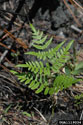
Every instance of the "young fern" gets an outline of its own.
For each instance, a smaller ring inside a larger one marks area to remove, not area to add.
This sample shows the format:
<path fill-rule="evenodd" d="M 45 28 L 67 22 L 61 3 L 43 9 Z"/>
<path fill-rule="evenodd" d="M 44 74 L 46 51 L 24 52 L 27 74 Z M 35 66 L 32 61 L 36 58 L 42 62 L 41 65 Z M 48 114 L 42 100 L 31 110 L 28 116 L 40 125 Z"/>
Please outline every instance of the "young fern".
<path fill-rule="evenodd" d="M 25 82 L 23 83 L 28 84 L 28 87 L 36 91 L 34 92 L 39 93 L 43 91 L 44 91 L 44 94 L 50 94 L 50 95 L 54 93 L 67 88 L 73 84 L 74 83 L 78 82 L 80 80 L 73 78 L 75 77 L 67 76 L 66 74 L 62 74 L 60 71 L 60 69 L 66 64 L 70 57 L 69 54 L 69 50 L 72 44 L 73 44 L 73 40 L 68 43 L 66 47 L 63 47 L 65 41 L 59 44 L 54 48 L 50 48 L 52 49 L 44 50 L 51 44 L 52 40 L 52 38 L 49 39 L 51 40 L 47 40 L 47 36 L 48 35 L 44 36 L 42 31 L 41 33 L 40 31 L 35 29 L 35 28 L 31 23 L 30 26 L 32 30 L 32 37 L 33 39 L 31 45 L 32 46 L 36 49 L 38 49 L 38 52 L 33 51 L 29 52 L 28 52 L 25 54 L 36 56 L 41 61 L 30 61 L 25 63 L 27 64 L 20 64 L 16 66 L 19 67 L 26 68 L 28 69 L 27 73 L 19 73 L 14 71 L 10 71 L 14 74 L 17 75 L 17 76 L 20 81 L 21 82 Z M 46 65 L 45 63 L 44 65 L 42 60 L 46 61 Z"/>

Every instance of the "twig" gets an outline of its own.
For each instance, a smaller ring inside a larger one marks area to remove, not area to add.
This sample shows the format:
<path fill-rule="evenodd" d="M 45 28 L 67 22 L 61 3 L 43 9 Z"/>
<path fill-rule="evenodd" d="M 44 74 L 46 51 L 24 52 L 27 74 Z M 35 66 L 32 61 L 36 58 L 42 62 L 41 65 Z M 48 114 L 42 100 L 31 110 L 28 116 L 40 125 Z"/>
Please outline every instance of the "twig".
<path fill-rule="evenodd" d="M 75 21 L 80 28 L 81 26 L 81 25 L 76 17 L 73 13 L 69 6 L 65 0 L 63 0 L 64 3 L 68 9 Z"/>
<path fill-rule="evenodd" d="M 9 48 L 4 44 L 0 42 L 0 45 L 10 50 L 11 49 Z M 16 53 L 12 48 L 11 51 L 14 53 Z M 1 41 L 1 40 L 0 39 L 0 41 Z"/>
<path fill-rule="evenodd" d="M 6 29 L 3 29 L 0 25 L 0 29 L 4 31 L 4 33 L 8 34 L 8 36 L 19 44 L 22 46 L 20 47 L 23 47 L 25 49 L 29 48 L 28 47 L 21 39 L 17 38 L 10 32 Z"/>
<path fill-rule="evenodd" d="M 20 24 L 15 21 L 13 23 L 17 26 L 21 27 L 21 24 Z M 5 19 L 9 21 L 11 21 L 11 19 L 9 17 L 5 16 L 4 17 Z"/>
<path fill-rule="evenodd" d="M 27 18 L 27 15 L 23 15 L 19 13 L 7 10 L 1 9 L 0 7 L 0 11 L 6 13 L 10 13 L 15 15 L 19 15 L 19 16 Z"/>
<path fill-rule="evenodd" d="M 83 7 L 78 4 L 75 0 L 72 0 L 79 8 L 83 10 Z"/>
<path fill-rule="evenodd" d="M 0 63 L 1 63 L 7 54 L 8 53 L 8 49 L 7 51 L 6 49 L 0 58 Z M 12 45 L 9 45 L 8 48 L 10 49 Z"/>
<path fill-rule="evenodd" d="M 83 10 L 83 7 L 74 0 L 69 0 L 72 5 L 76 8 L 78 9 L 78 8 Z"/>
<path fill-rule="evenodd" d="M 80 120 L 83 120 L 83 109 L 80 117 Z"/>
<path fill-rule="evenodd" d="M 40 111 L 34 107 L 34 108 L 39 114 L 45 122 L 47 122 L 46 118 L 42 115 Z"/>
<path fill-rule="evenodd" d="M 73 25 L 71 25 L 71 28 L 76 31 L 80 33 L 82 33 L 83 31 L 75 26 Z"/>

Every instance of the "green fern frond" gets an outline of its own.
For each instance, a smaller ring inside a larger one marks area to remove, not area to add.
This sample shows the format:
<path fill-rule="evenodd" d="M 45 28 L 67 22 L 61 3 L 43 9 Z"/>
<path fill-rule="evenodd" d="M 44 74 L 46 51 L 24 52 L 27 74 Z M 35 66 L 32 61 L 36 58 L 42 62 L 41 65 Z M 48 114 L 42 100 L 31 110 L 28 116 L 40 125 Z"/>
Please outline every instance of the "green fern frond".
<path fill-rule="evenodd" d="M 32 40 L 33 44 L 34 47 L 34 43 L 38 44 L 42 44 L 46 41 L 47 37 L 47 35 L 43 38 L 41 40 L 40 34 L 39 37 L 37 37 L 35 38 L 39 40 L 35 41 L 37 40 Z M 40 40 L 39 38 L 40 37 Z"/>
<path fill-rule="evenodd" d="M 29 78 L 28 76 L 25 82 L 25 85 L 30 84 L 30 83 L 33 79 L 33 77 Z"/>
<path fill-rule="evenodd" d="M 33 90 L 37 93 L 39 93 L 43 91 L 45 95 L 48 94 L 52 95 L 54 93 L 67 88 L 71 86 L 73 84 L 78 82 L 79 80 L 74 78 L 74 77 L 63 74 L 62 74 L 60 70 L 70 58 L 69 51 L 70 48 L 73 43 L 73 40 L 69 42 L 66 46 L 67 47 L 63 47 L 65 41 L 64 41 L 59 44 L 54 48 L 48 49 L 46 52 L 45 50 L 51 43 L 52 42 L 52 38 L 51 37 L 48 41 L 47 38 L 47 34 L 46 36 L 44 35 L 43 37 L 43 32 L 39 32 L 41 31 L 35 29 L 35 28 L 31 23 L 30 26 L 32 30 L 32 37 L 33 39 L 31 45 L 37 49 L 38 49 L 38 52 L 32 51 L 34 52 L 27 52 L 26 54 L 35 56 L 39 59 L 41 59 L 41 61 L 29 61 L 25 63 L 27 64 L 20 64 L 15 67 L 26 68 L 27 68 L 27 73 L 19 73 L 14 71 L 10 71 L 14 74 L 17 75 L 18 79 L 26 85 L 28 85 L 29 88 Z M 42 60 L 45 60 L 45 65 L 44 62 Z M 41 51 L 42 50 L 44 51 Z"/>
<path fill-rule="evenodd" d="M 33 62 L 28 61 L 30 62 L 26 62 L 26 64 L 20 64 L 15 67 L 21 67 L 28 68 L 28 70 L 36 74 L 39 73 L 40 75 L 45 74 L 46 75 L 50 75 L 50 67 L 48 63 L 47 62 L 45 67 L 41 61 L 40 62 L 36 61 L 35 62 L 31 61 Z"/>
<path fill-rule="evenodd" d="M 31 46 L 35 47 L 36 49 L 43 50 L 47 48 L 51 44 L 52 41 L 52 38 L 49 39 L 45 44 L 44 43 L 46 41 L 47 38 L 47 35 L 43 37 L 43 32 L 40 32 L 40 31 L 35 29 L 35 27 L 31 23 L 30 26 L 32 30 L 34 32 L 32 33 L 32 38 L 34 39 L 32 40 Z M 43 44 L 44 44 L 44 45 Z"/>
<path fill-rule="evenodd" d="M 57 90 L 61 90 L 65 89 L 69 87 L 73 84 L 79 81 L 79 80 L 74 78 L 71 76 L 64 75 L 60 75 L 58 76 L 57 76 L 55 80 L 53 85 L 56 89 Z"/>
<path fill-rule="evenodd" d="M 37 31 L 34 26 L 30 23 L 31 24 L 29 24 L 33 32 L 34 33 L 38 32 Z"/>
<path fill-rule="evenodd" d="M 51 40 L 48 40 L 45 44 L 41 46 L 41 45 L 33 44 L 33 47 L 37 48 L 35 49 L 43 50 L 47 48 L 51 43 L 52 42 L 52 38 L 49 39 Z M 41 42 L 42 45 L 43 40 L 43 39 L 40 41 L 39 42 Z M 37 42 L 39 41 L 35 41 Z M 39 44 L 40 43 L 38 43 L 38 44 Z"/>
<path fill-rule="evenodd" d="M 52 63 L 52 67 L 51 67 L 54 72 L 59 72 L 59 70 L 60 70 L 63 65 L 64 67 L 64 65 L 68 60 L 70 58 L 69 53 L 68 51 L 71 46 L 73 42 L 73 40 L 65 47 L 67 48 L 62 47 L 56 54 L 54 58 L 49 62 Z"/>
<path fill-rule="evenodd" d="M 37 52 L 32 51 L 34 52 L 26 52 L 25 54 L 36 56 L 37 58 L 42 59 L 44 60 L 48 58 L 52 58 L 56 53 L 62 46 L 65 42 L 64 40 L 63 42 L 58 45 L 54 48 L 52 48 L 47 51 L 39 52 L 41 51 Z"/>
<path fill-rule="evenodd" d="M 40 33 L 40 34 L 36 36 L 34 35 L 31 37 L 34 39 L 41 40 L 43 36 L 43 32 Z"/>

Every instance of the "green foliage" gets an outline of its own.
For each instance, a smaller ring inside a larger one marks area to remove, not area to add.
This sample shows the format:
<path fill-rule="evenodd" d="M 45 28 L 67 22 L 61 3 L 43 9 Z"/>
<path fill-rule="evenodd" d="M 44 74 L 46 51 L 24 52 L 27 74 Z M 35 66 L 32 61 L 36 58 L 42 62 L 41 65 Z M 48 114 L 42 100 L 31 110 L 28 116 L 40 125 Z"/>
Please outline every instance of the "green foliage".
<path fill-rule="evenodd" d="M 79 94 L 81 95 L 76 95 L 74 98 L 77 100 L 81 100 L 79 99 L 83 98 L 83 93 Z"/>
<path fill-rule="evenodd" d="M 83 93 L 80 94 L 75 96 L 74 95 L 75 102 L 75 106 L 78 106 L 79 104 L 83 104 Z"/>
<path fill-rule="evenodd" d="M 79 81 L 80 80 L 76 79 L 70 75 L 65 74 L 61 73 L 61 69 L 70 58 L 69 51 L 70 48 L 73 43 L 73 40 L 69 42 L 66 46 L 67 47 L 63 47 L 63 46 L 65 43 L 65 41 L 64 41 L 59 44 L 54 48 L 53 48 L 46 50 L 51 43 L 53 38 L 49 38 L 51 39 L 47 40 L 47 34 L 45 37 L 42 31 L 41 33 L 40 31 L 35 29 L 35 28 L 31 23 L 30 26 L 32 30 L 32 37 L 33 39 L 30 46 L 33 47 L 39 51 L 37 52 L 33 51 L 25 53 L 29 55 L 35 56 L 39 59 L 41 60 L 39 61 L 29 61 L 25 63 L 27 64 L 21 64 L 17 65 L 17 67 L 28 68 L 27 73 L 19 73 L 15 71 L 10 71 L 14 74 L 17 75 L 18 79 L 25 84 L 28 84 L 28 87 L 36 91 L 34 92 L 39 93 L 43 91 L 45 95 L 48 94 L 52 95 L 54 93 L 67 88 L 71 86 L 73 84 Z M 45 65 L 44 63 L 45 60 Z"/>
<path fill-rule="evenodd" d="M 73 75 L 75 75 L 79 74 L 83 72 L 83 62 L 79 62 L 81 63 L 76 64 L 74 70 L 72 72 Z"/>
<path fill-rule="evenodd" d="M 5 114 L 8 113 L 8 112 L 10 109 L 12 105 L 10 104 L 4 111 Z"/>
<path fill-rule="evenodd" d="M 49 39 L 45 44 L 43 45 L 44 42 L 46 41 L 47 38 L 47 36 L 45 36 L 43 37 L 43 32 L 40 33 L 40 31 L 35 29 L 35 27 L 31 23 L 30 26 L 33 32 L 32 38 L 33 38 L 31 46 L 33 46 L 35 48 L 40 50 L 43 50 L 46 49 L 51 44 L 52 41 L 52 38 Z M 43 38 L 42 37 L 43 37 Z"/>
<path fill-rule="evenodd" d="M 26 117 L 31 117 L 31 114 L 27 112 L 22 112 L 22 114 L 28 116 Z"/>

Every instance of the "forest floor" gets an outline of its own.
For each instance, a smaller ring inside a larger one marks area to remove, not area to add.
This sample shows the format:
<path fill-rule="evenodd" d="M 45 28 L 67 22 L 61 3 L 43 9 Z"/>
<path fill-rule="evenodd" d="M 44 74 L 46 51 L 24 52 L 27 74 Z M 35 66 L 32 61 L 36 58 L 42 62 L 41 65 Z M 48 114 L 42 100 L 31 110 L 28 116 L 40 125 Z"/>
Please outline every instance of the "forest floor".
<path fill-rule="evenodd" d="M 28 89 L 25 85 L 21 84 L 14 75 L 10 73 L 10 69 L 16 70 L 15 65 L 24 63 L 31 59 L 31 57 L 27 56 L 25 56 L 25 52 L 30 51 L 28 50 L 34 49 L 29 46 L 31 38 L 31 30 L 29 25 L 29 21 L 31 21 L 35 27 L 49 36 L 53 36 L 53 40 L 52 47 L 55 46 L 61 42 L 65 40 L 68 42 L 71 40 L 74 40 L 74 47 L 72 47 L 71 51 L 73 52 L 75 51 L 77 63 L 83 61 L 83 7 L 82 9 L 83 1 L 81 0 L 80 0 L 79 5 L 80 6 L 76 6 L 67 0 L 61 0 L 55 0 L 42 0 L 41 2 L 37 0 L 0 0 L 0 125 L 58 125 L 58 121 L 61 120 L 83 120 L 83 95 L 82 98 L 76 100 L 75 97 L 77 95 L 83 94 L 83 82 L 76 84 L 69 88 L 63 91 L 61 91 L 56 95 L 50 96 L 52 97 L 43 95 L 43 93 L 39 94 L 35 94 L 32 90 Z M 83 77 L 83 74 L 80 74 L 79 77 Z M 36 58 L 32 58 L 33 61 Z M 79 125 L 83 124 L 79 123 Z"/>

